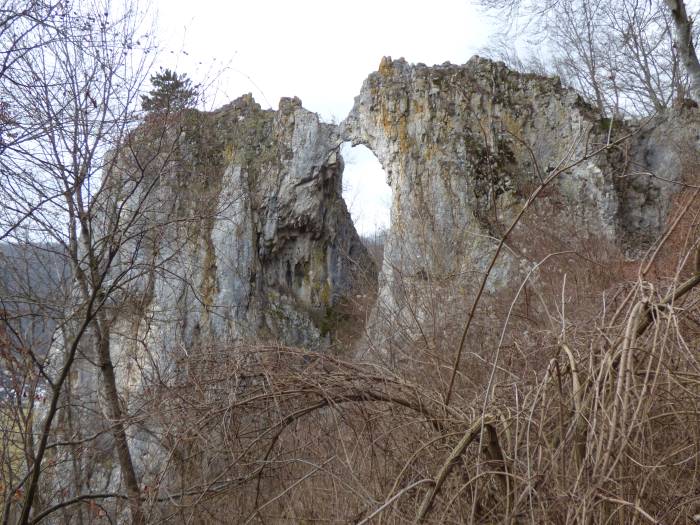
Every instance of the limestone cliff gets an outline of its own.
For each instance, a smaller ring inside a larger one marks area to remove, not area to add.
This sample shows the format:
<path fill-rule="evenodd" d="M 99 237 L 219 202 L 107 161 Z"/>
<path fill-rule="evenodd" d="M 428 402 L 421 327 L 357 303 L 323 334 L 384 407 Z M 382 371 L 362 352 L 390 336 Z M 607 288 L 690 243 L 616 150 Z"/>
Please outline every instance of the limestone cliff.
<path fill-rule="evenodd" d="M 149 232 L 143 243 L 126 243 L 119 254 L 128 263 L 135 252 L 145 268 L 129 291 L 128 338 L 137 342 L 145 337 L 151 349 L 181 343 L 188 347 L 202 340 L 222 342 L 272 341 L 318 349 L 337 320 L 336 307 L 375 280 L 376 271 L 355 231 L 341 195 L 343 161 L 337 148 L 344 139 L 367 145 L 382 163 L 392 188 L 391 227 L 386 244 L 373 323 L 384 326 L 375 334 L 393 336 L 402 326 L 421 325 L 430 306 L 422 304 L 429 289 L 440 296 L 440 304 L 463 308 L 484 272 L 498 242 L 534 190 L 553 171 L 561 171 L 511 234 L 490 278 L 487 291 L 492 294 L 523 278 L 542 258 L 554 252 L 576 253 L 598 258 L 636 256 L 661 234 L 681 173 L 681 141 L 697 148 L 697 119 L 674 115 L 642 123 L 603 120 L 577 93 L 562 86 L 558 79 L 515 73 L 500 63 L 476 57 L 464 65 L 424 66 L 386 58 L 364 84 L 350 114 L 339 127 L 320 122 L 318 116 L 302 108 L 299 99 L 282 99 L 278 111 L 264 110 L 248 95 L 212 113 L 187 111 L 167 127 L 167 149 L 154 119 L 138 129 L 130 151 L 120 153 L 114 175 L 106 181 L 107 218 L 118 202 L 134 202 L 134 213 Z M 149 182 L 133 192 L 134 173 L 142 173 Z M 155 141 L 159 146 L 152 163 L 144 162 Z"/>
<path fill-rule="evenodd" d="M 282 99 L 278 111 L 262 110 L 249 94 L 212 113 L 186 112 L 175 125 L 169 123 L 166 130 L 179 129 L 179 135 L 163 138 L 154 116 L 137 133 L 134 143 L 140 151 L 122 153 L 107 193 L 109 202 L 130 201 L 143 222 L 142 231 L 151 232 L 137 245 L 126 243 L 120 257 L 130 265 L 134 252 L 147 270 L 136 280 L 138 287 L 130 289 L 131 300 L 140 295 L 140 304 L 129 317 L 134 341 L 146 336 L 154 349 L 178 343 L 190 346 L 202 341 L 221 343 L 270 342 L 316 348 L 329 336 L 335 307 L 356 292 L 366 279 L 374 280 L 377 272 L 354 228 L 341 193 L 343 162 L 338 152 L 339 138 L 335 125 L 321 123 L 318 116 L 302 108 L 299 99 Z M 136 170 L 134 158 L 147 158 L 156 141 L 159 148 L 134 194 L 130 183 Z"/>
<path fill-rule="evenodd" d="M 533 191 L 554 170 L 564 169 L 528 212 L 522 223 L 513 231 L 491 275 L 486 291 L 491 293 L 522 280 L 525 274 L 550 252 L 579 253 L 593 258 L 591 245 L 604 246 L 634 257 L 663 231 L 671 200 L 681 176 L 678 141 L 689 140 L 697 147 L 697 122 L 679 130 L 677 116 L 643 123 L 603 120 L 576 92 L 562 87 L 558 79 L 516 73 L 499 63 L 474 56 L 466 65 L 423 66 L 386 58 L 364 84 L 351 112 L 341 126 L 344 139 L 366 145 L 374 152 L 386 171 L 393 193 L 391 221 L 379 283 L 379 298 L 373 321 L 384 326 L 380 333 L 387 333 L 387 326 L 421 325 L 435 311 L 435 304 L 420 304 L 433 293 L 439 296 L 437 303 L 464 311 L 468 304 L 498 242 Z"/>
<path fill-rule="evenodd" d="M 101 329 L 109 349 L 124 410 L 131 415 L 144 411 L 144 405 L 155 401 L 148 393 L 190 381 L 189 372 L 213 350 L 235 357 L 237 345 L 261 344 L 298 346 L 311 351 L 326 350 L 344 316 L 344 304 L 376 280 L 377 270 L 356 232 L 341 193 L 343 162 L 338 151 L 340 140 L 336 126 L 322 123 L 317 115 L 302 108 L 299 99 L 281 99 L 278 111 L 262 110 L 249 94 L 211 113 L 185 110 L 173 115 L 152 114 L 108 157 L 103 183 L 95 198 L 91 254 L 84 256 L 79 271 L 92 276 L 97 265 L 110 263 L 103 287 L 110 291 L 100 313 Z M 83 457 L 77 469 L 102 487 L 119 488 L 112 453 L 115 444 L 107 430 L 109 417 L 96 351 L 98 336 L 93 327 L 81 340 L 81 348 L 72 367 L 71 395 L 82 401 L 70 411 L 81 426 L 64 432 L 99 436 L 92 455 Z M 164 444 L 154 437 L 162 429 L 152 416 L 129 428 L 130 449 L 137 474 L 146 484 L 157 478 L 164 463 Z M 71 476 L 64 472 L 54 480 L 51 489 L 72 493 Z M 62 339 L 57 336 L 51 364 L 58 369 L 63 354 Z M 86 236 L 82 237 L 83 252 L 88 253 Z M 93 417 L 104 410 L 106 419 Z"/>
<path fill-rule="evenodd" d="M 698 150 L 699 123 L 696 114 L 674 114 L 645 123 L 602 120 L 582 98 L 555 79 L 515 73 L 501 64 L 475 57 L 464 65 L 423 66 L 386 58 L 365 82 L 349 116 L 340 126 L 323 123 L 296 99 L 281 99 L 278 111 L 264 110 L 248 95 L 210 113 L 186 110 L 164 123 L 159 115 L 150 115 L 109 160 L 93 226 L 105 234 L 94 236 L 96 249 L 108 252 L 110 242 L 118 247 L 109 274 L 110 295 L 103 308 L 121 393 L 128 411 L 137 414 L 151 385 L 170 385 L 186 379 L 179 366 L 211 344 L 234 352 L 237 344 L 274 343 L 323 351 L 337 326 L 341 305 L 378 281 L 377 302 L 370 319 L 371 340 L 359 342 L 359 350 L 392 357 L 411 354 L 413 340 L 422 339 L 432 356 L 447 356 L 497 245 L 532 193 L 552 173 L 560 173 L 532 204 L 510 236 L 487 281 L 487 300 L 505 293 L 508 306 L 521 282 L 554 253 L 545 284 L 558 291 L 566 279 L 604 280 L 606 263 L 642 253 L 662 233 L 683 173 L 684 155 Z M 383 164 L 392 189 L 391 226 L 379 275 L 356 232 L 341 194 L 343 162 L 338 149 L 344 140 L 367 145 Z M 98 412 L 98 374 L 87 337 L 75 368 L 79 377 L 75 385 L 86 408 L 84 435 L 103 431 L 104 423 L 87 415 Z M 163 450 L 147 420 L 129 430 L 140 474 L 156 476 Z M 505 318 L 496 301 L 485 300 L 471 333 L 470 349 L 476 356 Z M 100 450 L 105 486 L 110 478 L 111 450 L 107 440 Z M 526 304 L 521 316 L 534 326 L 540 313 Z M 597 265 L 596 276 L 581 276 L 582 260 Z M 478 373 L 479 360 L 464 366 Z"/>

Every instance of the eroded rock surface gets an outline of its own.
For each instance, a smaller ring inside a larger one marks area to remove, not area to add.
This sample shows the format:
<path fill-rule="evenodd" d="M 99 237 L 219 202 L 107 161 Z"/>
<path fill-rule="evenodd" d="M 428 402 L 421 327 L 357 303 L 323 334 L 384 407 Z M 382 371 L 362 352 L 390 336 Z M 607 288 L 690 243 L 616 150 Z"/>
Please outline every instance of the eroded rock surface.
<path fill-rule="evenodd" d="M 336 126 L 320 122 L 318 115 L 303 109 L 298 99 L 281 99 L 278 111 L 262 110 L 249 94 L 209 114 L 188 109 L 176 115 L 151 114 L 109 160 L 103 185 L 98 195 L 94 252 L 107 254 L 112 237 L 120 240 L 104 286 L 113 288 L 100 314 L 102 339 L 109 345 L 120 396 L 127 414 L 142 413 L 146 403 L 158 403 L 152 393 L 192 381 L 189 372 L 204 364 L 213 352 L 226 352 L 235 357 L 238 345 L 291 345 L 314 351 L 326 350 L 343 315 L 337 310 L 349 299 L 362 292 L 367 282 L 376 282 L 376 268 L 356 232 L 341 194 L 342 160 L 338 152 L 340 141 Z M 96 353 L 98 334 L 93 329 L 83 339 L 73 369 L 75 380 L 72 394 L 82 399 L 73 416 L 81 422 L 80 435 L 100 435 L 99 454 L 85 459 L 84 473 L 102 486 L 118 489 L 119 477 L 114 475 L 113 443 L 106 419 L 93 417 L 107 406 Z M 153 437 L 161 428 L 156 415 L 128 428 L 133 459 L 139 478 L 156 479 L 165 461 L 163 444 Z M 57 482 L 62 490 L 71 491 L 68 475 Z M 59 339 L 54 354 L 58 365 L 64 349 Z M 82 271 L 89 273 L 89 256 Z"/>
<path fill-rule="evenodd" d="M 411 342 L 421 338 L 430 356 L 448 355 L 499 242 L 540 184 L 557 173 L 510 234 L 485 286 L 489 299 L 508 291 L 505 313 L 486 299 L 470 332 L 469 351 L 478 358 L 462 367 L 487 366 L 478 352 L 497 336 L 515 291 L 526 277 L 537 280 L 534 270 L 550 258 L 547 285 L 559 293 L 563 281 L 589 286 L 580 270 L 582 260 L 592 261 L 604 277 L 606 262 L 639 254 L 662 233 L 683 170 L 683 151 L 697 150 L 697 118 L 673 115 L 644 126 L 601 119 L 575 92 L 562 88 L 558 80 L 512 72 L 503 65 L 476 57 L 464 65 L 424 66 L 386 59 L 366 81 L 352 111 L 340 127 L 323 123 L 296 99 L 282 99 L 278 111 L 263 110 L 248 95 L 210 114 L 187 110 L 162 132 L 155 116 L 137 131 L 131 150 L 121 151 L 102 191 L 104 231 L 110 231 L 115 209 L 124 209 L 137 234 L 121 244 L 112 275 L 127 275 L 104 309 L 114 317 L 109 338 L 126 409 L 137 414 L 148 386 L 176 385 L 187 376 L 178 367 L 211 344 L 235 351 L 235 344 L 278 343 L 322 351 L 337 322 L 337 307 L 377 280 L 377 273 L 353 226 L 341 193 L 343 162 L 337 150 L 344 139 L 369 146 L 383 165 L 392 188 L 391 224 L 378 281 L 378 299 L 371 318 L 371 337 L 360 349 L 412 352 Z M 140 473 L 156 475 L 163 451 L 146 421 L 130 434 Z M 89 414 L 97 413 L 98 373 L 93 361 L 83 360 L 75 366 L 84 374 L 79 387 L 93 396 Z M 104 486 L 118 478 L 111 475 L 112 450 L 108 441 L 102 448 L 104 467 Z M 526 301 L 517 314 L 534 326 L 540 313 Z"/>
<path fill-rule="evenodd" d="M 145 175 L 157 181 L 151 195 L 144 197 L 144 189 L 152 186 L 139 181 L 139 190 L 126 200 L 138 205 L 145 229 L 154 228 L 138 246 L 126 245 L 121 256 L 127 265 L 135 251 L 148 270 L 138 280 L 139 305 L 133 309 L 137 323 L 129 314 L 130 338 L 137 341 L 147 337 L 150 351 L 176 346 L 197 347 L 201 342 L 223 344 L 271 342 L 317 349 L 324 345 L 335 323 L 334 309 L 376 276 L 376 270 L 354 228 L 341 193 L 342 159 L 337 151 L 340 141 L 335 125 L 321 123 L 317 115 L 302 108 L 299 99 L 282 99 L 278 111 L 262 110 L 249 94 L 212 113 L 189 112 L 182 117 L 174 144 L 152 162 L 155 172 Z M 110 202 L 118 202 L 131 193 L 130 174 L 136 171 L 129 154 L 124 154 L 109 192 Z M 145 158 L 154 143 L 147 130 L 148 120 L 142 133 L 149 140 L 134 141 L 145 149 L 134 156 Z"/>
<path fill-rule="evenodd" d="M 638 254 L 662 233 L 676 182 L 680 180 L 678 140 L 697 140 L 697 124 L 679 132 L 672 119 L 641 125 L 602 119 L 576 92 L 562 87 L 558 79 L 515 73 L 499 63 L 474 56 L 466 65 L 414 66 L 403 60 L 383 59 L 378 71 L 369 76 L 341 130 L 344 139 L 370 147 L 386 171 L 393 192 L 391 223 L 379 285 L 379 298 L 373 322 L 384 326 L 379 333 L 390 333 L 389 326 L 420 325 L 435 313 L 435 304 L 451 303 L 460 310 L 459 320 L 473 299 L 473 291 L 486 270 L 496 246 L 535 188 L 553 172 L 565 168 L 541 195 L 509 238 L 488 280 L 488 294 L 520 281 L 546 254 L 561 250 L 596 257 L 590 245 L 604 245 L 629 256 Z M 617 141 L 621 144 L 603 150 L 604 146 Z"/>

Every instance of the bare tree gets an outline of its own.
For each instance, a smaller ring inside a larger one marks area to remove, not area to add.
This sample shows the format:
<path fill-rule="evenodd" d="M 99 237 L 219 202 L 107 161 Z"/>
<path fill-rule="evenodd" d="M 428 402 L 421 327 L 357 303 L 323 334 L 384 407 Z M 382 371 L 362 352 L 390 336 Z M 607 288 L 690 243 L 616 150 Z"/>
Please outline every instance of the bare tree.
<path fill-rule="evenodd" d="M 154 438 L 167 453 L 158 486 L 143 486 L 129 433 L 139 425 L 116 376 L 124 370 L 114 346 L 125 311 L 139 311 L 152 297 L 152 273 L 163 269 L 167 254 L 157 253 L 170 224 L 184 221 L 157 194 L 160 178 L 177 160 L 180 115 L 154 113 L 137 129 L 140 88 L 148 73 L 148 55 L 138 41 L 138 11 L 112 12 L 108 4 L 93 4 L 68 13 L 59 26 L 38 25 L 37 45 L 15 56 L 0 82 L 0 93 L 7 104 L 8 131 L 21 138 L 7 142 L 0 158 L 0 197 L 8 206 L 0 217 L 0 234 L 7 242 L 1 259 L 16 277 L 0 283 L 0 355 L 15 394 L 0 404 L 1 475 L 4 482 L 3 522 L 35 523 L 63 512 L 63 521 L 97 522 L 103 501 L 128 502 L 130 515 L 113 512 L 112 521 L 237 520 L 319 520 L 366 523 L 376 519 L 423 522 L 605 522 L 611 518 L 667 522 L 689 513 L 696 499 L 698 451 L 688 446 L 698 433 L 698 377 L 697 340 L 698 268 L 685 280 L 679 276 L 693 250 L 690 233 L 697 230 L 697 216 L 677 229 L 686 244 L 672 254 L 664 237 L 653 253 L 679 258 L 676 276 L 652 288 L 642 279 L 622 286 L 592 323 L 584 308 L 572 314 L 575 297 L 548 293 L 545 277 L 533 285 L 526 279 L 507 304 L 503 319 L 484 311 L 484 328 L 514 335 L 497 342 L 483 337 L 471 320 L 483 307 L 479 290 L 464 328 L 456 323 L 465 311 L 446 300 L 463 278 L 440 268 L 447 261 L 415 262 L 415 272 L 397 273 L 396 284 L 408 299 L 405 327 L 394 323 L 394 331 L 409 334 L 399 351 L 410 358 L 412 370 L 279 346 L 230 347 L 203 340 L 198 352 L 184 352 L 169 365 L 177 373 L 151 381 L 136 414 L 159 430 Z M 669 104 L 653 82 L 637 97 L 609 73 L 595 40 L 595 21 L 606 8 L 601 4 L 584 12 L 592 25 L 572 27 L 583 43 L 570 57 L 604 111 L 612 112 L 634 98 L 648 108 Z M 527 146 L 540 182 L 532 192 L 524 185 L 521 212 L 502 234 L 490 268 L 511 240 L 531 245 L 533 236 L 514 240 L 516 223 L 547 196 L 548 185 L 585 156 L 540 173 L 534 147 Z M 479 367 L 459 361 L 466 337 L 493 346 Z M 100 479 L 90 466 L 99 456 L 116 457 L 122 482 Z M 422 232 L 406 232 L 449 254 L 428 227 Z M 601 282 L 579 286 L 580 306 L 600 291 Z M 527 291 L 538 297 L 541 320 L 532 321 Z M 445 360 L 440 347 L 452 348 L 463 334 L 455 362 Z M 544 245 L 547 255 L 532 270 L 533 275 L 558 254 Z M 677 217 L 691 217 L 697 190 Z M 193 240 L 176 236 L 172 234 L 172 252 Z M 35 337 L 41 317 L 55 324 Z M 503 344 L 510 344 L 513 356 L 497 358 Z M 483 207 L 481 220 L 491 220 L 489 207 Z M 97 379 L 90 383 L 79 377 L 84 372 Z M 618 146 L 604 142 L 599 153 Z M 490 269 L 479 283 L 483 291 Z M 85 385 L 101 390 L 95 397 Z"/>
<path fill-rule="evenodd" d="M 36 39 L 37 33 L 46 38 L 47 33 L 38 30 L 42 27 L 56 27 L 61 15 L 67 7 L 66 3 L 56 0 L 52 1 L 34 0 L 9 0 L 0 7 L 0 38 L 3 43 L 3 48 L 0 52 L 1 61 L 0 66 L 0 79 L 23 56 L 44 43 L 41 39 Z"/>
<path fill-rule="evenodd" d="M 693 43 L 695 36 L 692 20 L 687 14 L 684 3 L 634 0 L 617 0 L 613 2 L 594 0 L 566 0 L 541 3 L 517 0 L 483 0 L 480 5 L 499 12 L 507 12 L 512 25 L 504 28 L 507 34 L 517 28 L 519 35 L 514 45 L 512 38 L 505 38 L 489 50 L 519 69 L 556 74 L 595 104 L 602 116 L 614 116 L 618 114 L 646 115 L 665 110 L 676 102 L 693 95 L 698 68 Z"/>
<path fill-rule="evenodd" d="M 665 3 L 671 13 L 676 33 L 676 39 L 681 59 L 691 80 L 691 96 L 696 102 L 700 101 L 700 64 L 696 53 L 695 46 L 696 32 L 694 34 L 693 19 L 688 15 L 684 0 L 665 0 Z"/>
<path fill-rule="evenodd" d="M 68 265 L 74 284 L 58 318 L 60 341 L 54 341 L 60 351 L 51 359 L 45 347 L 20 345 L 31 358 L 29 365 L 47 386 L 47 401 L 36 441 L 31 443 L 26 472 L 7 493 L 23 493 L 18 523 L 30 523 L 48 450 L 56 450 L 54 427 L 62 405 L 70 401 L 68 386 L 77 359 L 94 364 L 99 370 L 100 404 L 113 440 L 133 523 L 144 522 L 139 484 L 127 437 L 128 418 L 118 390 L 110 344 L 111 309 L 119 302 L 117 295 L 126 280 L 134 278 L 118 255 L 123 245 L 145 235 L 128 198 L 118 202 L 114 188 L 122 174 L 116 173 L 116 155 L 109 152 L 128 144 L 132 127 L 137 120 L 141 86 L 147 76 L 153 49 L 149 28 L 144 26 L 144 14 L 137 4 L 115 5 L 97 0 L 79 5 L 27 2 L 22 12 L 11 12 L 17 7 L 9 4 L 7 16 L 14 26 L 0 36 L 7 43 L 0 89 L 8 135 L 14 140 L 4 141 L 0 167 L 2 200 L 8 204 L 0 218 L 0 236 L 15 247 L 42 246 Z M 129 183 L 122 181 L 118 188 L 145 199 L 152 187 L 141 188 L 146 175 L 145 169 L 129 174 Z M 38 282 L 24 296 L 24 302 L 46 304 L 37 293 Z M 10 511 L 9 499 L 5 502 L 4 523 L 8 522 Z M 116 203 L 109 209 L 104 209 L 108 202 Z"/>

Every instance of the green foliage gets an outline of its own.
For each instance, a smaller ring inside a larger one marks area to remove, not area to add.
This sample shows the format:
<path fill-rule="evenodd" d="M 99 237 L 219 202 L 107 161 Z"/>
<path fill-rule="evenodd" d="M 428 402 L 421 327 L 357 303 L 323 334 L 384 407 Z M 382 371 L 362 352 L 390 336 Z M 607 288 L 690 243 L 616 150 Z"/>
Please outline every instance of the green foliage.
<path fill-rule="evenodd" d="M 187 108 L 194 107 L 198 94 L 197 86 L 193 86 L 191 81 L 186 74 L 178 74 L 170 69 L 166 69 L 157 73 L 151 77 L 151 81 L 153 88 L 148 95 L 142 95 L 142 108 L 146 111 L 150 112 L 171 111 L 178 111 Z"/>

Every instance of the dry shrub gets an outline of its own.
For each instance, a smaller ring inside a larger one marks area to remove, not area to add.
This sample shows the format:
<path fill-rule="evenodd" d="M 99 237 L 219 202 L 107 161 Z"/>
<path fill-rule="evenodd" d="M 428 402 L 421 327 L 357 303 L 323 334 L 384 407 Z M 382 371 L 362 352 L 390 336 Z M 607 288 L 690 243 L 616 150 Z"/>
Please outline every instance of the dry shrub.
<path fill-rule="evenodd" d="M 398 371 L 376 363 L 344 361 L 330 355 L 278 347 L 211 348 L 180 364 L 178 381 L 160 388 L 152 403 L 169 463 L 152 503 L 152 521 L 212 523 L 237 522 L 430 523 L 686 523 L 697 509 L 700 372 L 697 350 L 697 273 L 684 282 L 672 279 L 662 287 L 642 280 L 618 287 L 616 297 L 596 320 L 577 323 L 575 318 L 552 320 L 560 329 L 513 337 L 511 343 L 522 355 L 540 354 L 534 365 L 489 362 L 496 370 L 479 395 L 458 391 L 448 407 L 443 401 L 445 383 L 426 369 L 424 381 L 411 381 Z"/>
<path fill-rule="evenodd" d="M 167 491 L 179 499 L 176 507 L 159 512 L 174 512 L 181 520 L 188 516 L 210 516 L 210 522 L 253 519 L 326 520 L 345 522 L 373 507 L 387 490 L 397 468 L 407 458 L 406 444 L 431 437 L 453 419 L 462 420 L 462 415 L 452 409 L 446 416 L 440 403 L 431 394 L 376 365 L 345 362 L 328 355 L 275 347 L 242 347 L 234 349 L 214 349 L 188 361 L 182 382 L 161 388 L 153 411 L 161 416 L 162 442 L 167 444 L 172 460 L 164 479 L 169 479 Z"/>
<path fill-rule="evenodd" d="M 149 494 L 151 522 L 204 523 L 689 523 L 699 507 L 700 393 L 698 285 L 700 278 L 697 253 L 698 191 L 690 186 L 673 204 L 668 230 L 637 264 L 625 260 L 619 250 L 594 236 L 565 231 L 555 238 L 526 220 L 521 231 L 515 230 L 508 249 L 527 244 L 536 267 L 525 279 L 489 296 L 478 306 L 465 348 L 465 358 L 455 366 L 454 354 L 475 289 L 455 290 L 455 280 L 418 271 L 410 275 L 394 274 L 394 282 L 410 299 L 406 326 L 395 325 L 395 341 L 366 340 L 373 351 L 358 358 L 351 350 L 319 353 L 273 346 L 217 347 L 192 352 L 175 367 L 177 375 L 153 389 L 148 409 L 167 465 Z M 579 244 L 572 249 L 566 242 L 578 235 Z M 366 315 L 367 302 L 355 318 Z"/>

